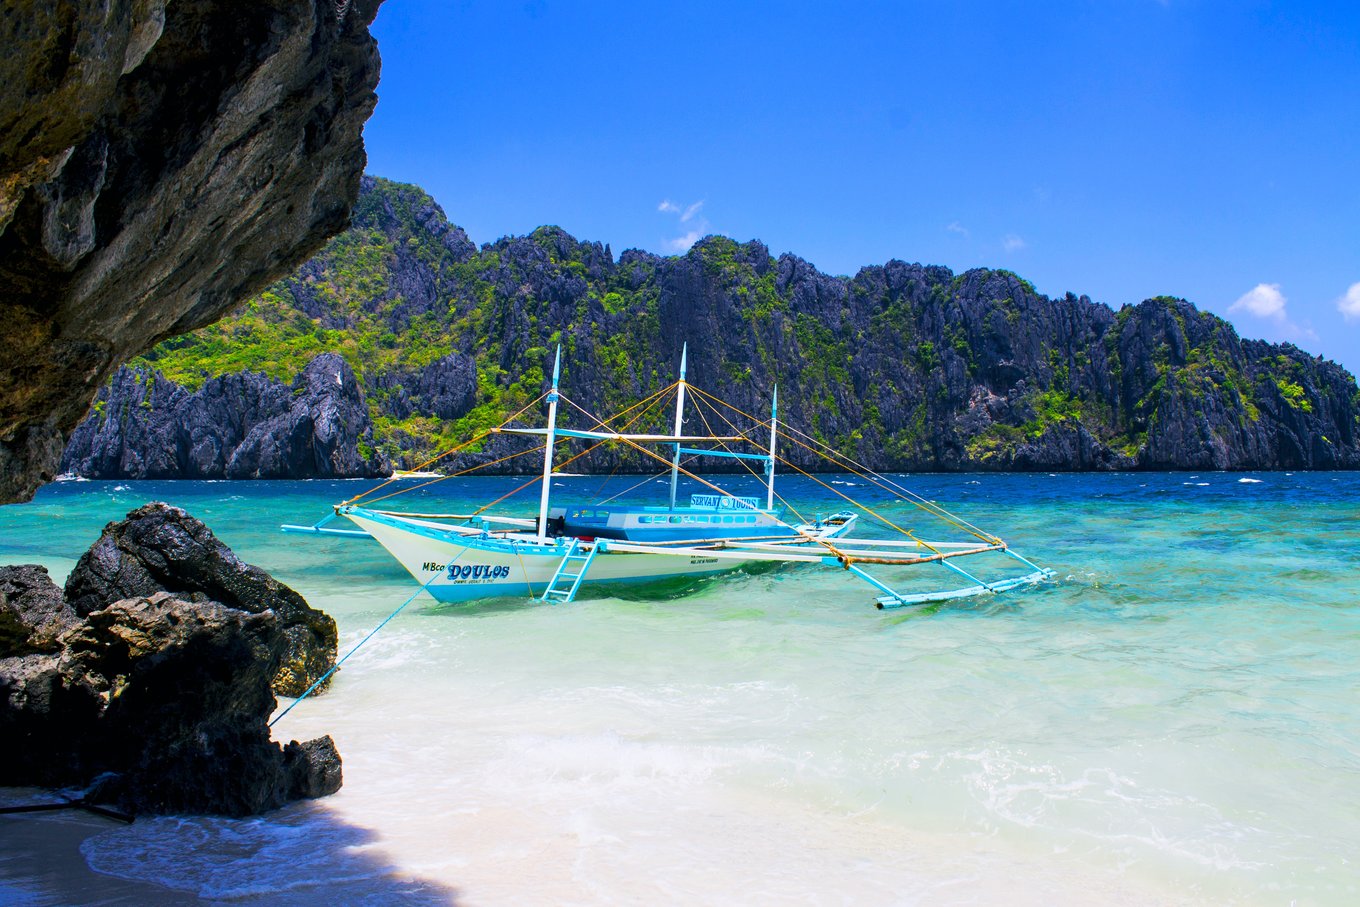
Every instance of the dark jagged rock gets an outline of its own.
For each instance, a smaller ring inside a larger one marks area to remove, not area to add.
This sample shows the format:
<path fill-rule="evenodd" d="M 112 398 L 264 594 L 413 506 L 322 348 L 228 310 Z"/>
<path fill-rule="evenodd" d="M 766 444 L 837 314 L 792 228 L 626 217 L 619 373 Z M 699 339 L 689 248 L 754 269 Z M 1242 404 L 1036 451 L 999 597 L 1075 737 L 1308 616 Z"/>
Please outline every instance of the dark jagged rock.
<path fill-rule="evenodd" d="M 344 328 L 363 353 L 350 358 L 392 461 L 411 466 L 509 415 L 540 394 L 556 343 L 565 347 L 563 387 L 569 399 L 601 415 L 619 411 L 672 382 L 682 343 L 689 341 L 689 380 L 750 414 L 764 413 L 777 382 L 783 420 L 877 470 L 1256 469 L 1360 468 L 1360 391 L 1347 371 L 1289 345 L 1241 340 L 1230 324 L 1182 300 L 1160 297 L 1115 311 L 1084 296 L 1046 297 L 1010 271 L 977 269 L 956 275 L 947 268 L 893 261 L 844 277 L 829 276 L 795 255 L 772 256 L 764 244 L 708 236 L 678 258 L 627 250 L 615 262 L 608 246 L 576 240 L 556 226 L 474 248 L 418 188 L 366 177 L 353 229 L 256 303 L 257 310 L 150 354 L 148 359 L 219 373 L 228 365 L 211 351 L 246 336 L 267 316 L 271 324 L 292 323 L 303 336 L 318 328 Z M 583 470 L 650 471 L 655 463 L 629 448 L 602 448 L 574 466 Z M 525 450 L 515 439 L 500 436 L 439 465 L 460 470 Z M 807 449 L 790 442 L 782 454 L 802 468 L 828 468 Z M 523 471 L 525 460 L 504 460 L 493 471 Z M 637 429 L 670 430 L 665 415 Z M 703 468 L 742 467 L 709 461 Z"/>
<path fill-rule="evenodd" d="M 398 419 L 404 419 L 415 414 L 423 414 L 446 420 L 456 420 L 471 410 L 476 401 L 477 382 L 475 361 L 469 356 L 449 354 L 421 368 L 384 372 L 375 378 L 376 391 L 382 394 L 382 411 Z"/>
<path fill-rule="evenodd" d="M 270 740 L 267 719 L 276 703 L 269 687 L 288 643 L 273 612 L 253 614 L 212 601 L 191 602 L 162 592 L 121 600 L 87 614 L 84 621 L 61 636 L 62 653 L 0 660 L 0 784 L 90 786 L 86 797 L 136 813 L 209 813 L 242 816 L 269 810 L 296 798 L 323 796 L 340 788 L 339 757 L 329 737 L 283 748 Z"/>
<path fill-rule="evenodd" d="M 26 499 L 55 471 L 67 434 L 85 414 L 97 390 L 121 363 L 170 337 L 212 322 L 245 298 L 292 269 L 347 224 L 364 164 L 361 129 L 374 106 L 379 57 L 368 29 L 380 0 L 227 2 L 223 0 L 129 0 L 122 2 L 19 0 L 0 21 L 0 245 L 0 318 L 7 340 L 0 352 L 0 502 Z"/>
<path fill-rule="evenodd" d="M 96 775 L 87 748 L 105 704 L 92 684 L 71 674 L 71 665 L 59 654 L 31 654 L 0 659 L 0 747 L 0 786 L 46 786 L 85 785 Z"/>
<path fill-rule="evenodd" d="M 152 370 L 122 368 L 96 398 L 95 412 L 74 431 L 62 461 L 62 471 L 98 478 L 349 478 L 391 474 L 391 463 L 374 445 L 373 424 L 353 371 L 339 355 L 322 353 L 289 386 L 250 371 L 210 379 L 197 391 L 191 393 Z M 436 382 L 419 402 L 439 405 L 447 391 Z"/>
<path fill-rule="evenodd" d="M 373 428 L 353 371 L 341 356 L 327 353 L 315 358 L 293 384 L 287 410 L 254 424 L 228 460 L 224 474 L 229 478 L 297 478 L 390 475 L 390 463 L 373 449 Z"/>
<path fill-rule="evenodd" d="M 182 597 L 198 596 L 253 614 L 271 610 L 278 618 L 277 636 L 283 641 L 272 683 L 279 694 L 297 697 L 336 663 L 337 634 L 334 619 L 310 607 L 300 595 L 259 568 L 244 563 L 201 522 L 179 508 L 153 502 L 130 513 L 125 520 L 107 525 L 98 541 L 82 556 L 66 581 L 65 598 L 77 616 L 86 617 L 123 599 L 149 596 L 162 590 Z"/>
<path fill-rule="evenodd" d="M 339 790 L 342 785 L 342 760 L 331 737 L 326 736 L 301 743 L 292 740 L 284 749 L 284 769 L 287 775 L 286 786 L 293 797 L 314 799 L 329 795 Z"/>
<path fill-rule="evenodd" d="M 77 616 L 67 604 L 60 589 L 51 579 L 45 567 L 33 565 L 0 567 L 0 658 L 57 650 L 57 637 L 78 622 Z"/>

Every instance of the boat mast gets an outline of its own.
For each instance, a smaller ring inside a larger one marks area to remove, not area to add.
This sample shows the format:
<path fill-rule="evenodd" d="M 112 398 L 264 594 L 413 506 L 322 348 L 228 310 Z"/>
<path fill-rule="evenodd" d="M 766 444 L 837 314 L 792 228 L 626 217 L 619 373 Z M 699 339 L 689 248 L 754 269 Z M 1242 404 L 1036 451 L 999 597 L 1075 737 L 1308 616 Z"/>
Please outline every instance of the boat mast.
<path fill-rule="evenodd" d="M 547 397 L 549 403 L 547 433 L 545 440 L 545 449 L 542 488 L 537 537 L 539 541 L 547 541 L 547 522 L 555 438 L 555 424 L 559 398 L 558 389 L 560 373 L 560 361 L 561 349 L 559 344 L 557 348 L 553 374 L 552 388 Z"/>
<path fill-rule="evenodd" d="M 686 386 L 687 354 L 687 341 L 682 347 L 682 356 L 679 373 L 675 419 L 674 424 L 674 435 L 678 439 L 682 436 L 683 414 Z M 681 446 L 679 440 L 675 443 L 672 472 L 670 486 L 670 509 L 674 511 L 676 504 L 679 464 L 681 456 Z"/>
<path fill-rule="evenodd" d="M 771 427 L 769 451 L 767 466 L 768 483 L 767 488 L 767 510 L 773 510 L 776 443 L 777 431 L 777 385 L 775 385 L 772 396 L 771 417 Z"/>

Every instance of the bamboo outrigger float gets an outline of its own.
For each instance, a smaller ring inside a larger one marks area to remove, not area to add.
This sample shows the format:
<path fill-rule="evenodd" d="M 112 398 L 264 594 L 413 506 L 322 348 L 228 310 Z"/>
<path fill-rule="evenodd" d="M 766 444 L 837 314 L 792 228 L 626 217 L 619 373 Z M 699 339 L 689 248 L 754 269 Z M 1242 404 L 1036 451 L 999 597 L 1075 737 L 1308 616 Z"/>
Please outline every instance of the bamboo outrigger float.
<path fill-rule="evenodd" d="M 1025 559 L 1000 540 L 809 437 L 779 424 L 776 392 L 768 420 L 756 420 L 686 382 L 686 352 L 682 352 L 679 380 L 631 409 L 584 430 L 558 426 L 559 402 L 577 406 L 560 393 L 561 356 L 559 347 L 550 390 L 506 422 L 455 450 L 495 433 L 542 439 L 543 462 L 537 518 L 489 515 L 486 507 L 472 514 L 409 513 L 360 503 L 377 489 L 337 505 L 333 514 L 314 526 L 284 526 L 286 531 L 374 538 L 435 598 L 444 603 L 502 596 L 527 596 L 554 603 L 572 602 L 582 590 L 684 577 L 701 577 L 762 563 L 832 567 L 846 572 L 873 587 L 880 610 L 1013 589 L 1047 579 L 1054 573 Z M 927 541 L 822 482 L 852 506 L 825 518 L 804 519 L 775 493 L 776 462 L 821 482 L 779 454 L 779 440 L 823 456 L 834 468 L 849 472 L 966 535 L 967 541 Z M 605 443 L 625 444 L 662 463 L 670 474 L 668 505 L 642 506 L 601 502 L 554 507 L 551 498 L 555 471 Z M 725 458 L 764 466 L 765 499 L 734 495 L 684 467 L 684 463 L 703 458 Z M 912 591 L 892 586 L 881 568 L 917 567 L 936 563 L 968 583 L 938 590 Z M 671 392 L 675 391 L 674 431 L 669 434 L 628 433 L 627 429 Z M 731 434 L 684 435 L 687 390 L 708 424 L 707 411 L 731 429 Z M 1022 568 L 986 578 L 955 562 L 989 555 Z M 850 538 L 864 513 L 894 531 L 894 538 Z M 547 403 L 547 427 L 519 427 L 512 422 L 541 400 Z M 680 474 L 706 485 L 711 492 L 692 495 L 687 504 L 676 501 Z M 595 443 L 555 468 L 557 444 L 574 439 Z M 337 529 L 324 525 L 336 516 L 346 516 L 358 529 Z M 647 448 L 658 443 L 672 446 L 669 459 Z M 610 424 L 647 405 L 619 430 Z M 752 423 L 742 430 L 733 421 L 733 413 Z M 755 451 L 732 450 L 733 444 L 757 447 Z"/>

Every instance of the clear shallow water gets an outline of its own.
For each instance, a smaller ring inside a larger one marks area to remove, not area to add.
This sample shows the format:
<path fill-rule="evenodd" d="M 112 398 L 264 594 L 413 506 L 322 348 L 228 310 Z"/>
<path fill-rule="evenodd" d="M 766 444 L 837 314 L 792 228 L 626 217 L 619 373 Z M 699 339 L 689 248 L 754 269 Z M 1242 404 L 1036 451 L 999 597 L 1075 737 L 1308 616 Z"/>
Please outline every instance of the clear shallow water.
<path fill-rule="evenodd" d="M 503 601 L 462 608 L 417 601 L 347 664 L 330 694 L 299 706 L 274 729 L 283 740 L 332 733 L 345 760 L 346 787 L 337 796 L 250 821 L 158 818 L 101 833 L 84 846 L 93 868 L 214 898 L 315 901 L 319 887 L 367 902 L 963 904 L 1131 903 L 1350 904 L 1360 902 L 1360 543 L 1360 474 L 911 476 L 907 483 L 1058 570 L 1059 580 L 1036 590 L 906 612 L 876 612 L 869 589 L 836 572 L 792 571 L 730 576 L 671 598 L 594 598 L 559 607 Z M 59 582 L 104 525 L 147 500 L 170 500 L 202 518 L 245 559 L 263 566 L 338 619 L 345 649 L 414 591 L 412 580 L 371 543 L 280 535 L 279 522 L 310 522 L 368 483 L 79 483 L 44 488 L 35 503 L 0 508 L 0 563 L 46 563 Z M 441 484 L 411 507 L 481 504 L 517 483 L 494 479 Z M 790 477 L 782 493 L 812 512 L 838 509 L 840 501 L 823 487 Z M 831 486 L 878 505 L 865 486 Z M 590 495 L 600 479 L 560 480 Z M 907 521 L 909 509 L 887 504 L 888 516 Z"/>

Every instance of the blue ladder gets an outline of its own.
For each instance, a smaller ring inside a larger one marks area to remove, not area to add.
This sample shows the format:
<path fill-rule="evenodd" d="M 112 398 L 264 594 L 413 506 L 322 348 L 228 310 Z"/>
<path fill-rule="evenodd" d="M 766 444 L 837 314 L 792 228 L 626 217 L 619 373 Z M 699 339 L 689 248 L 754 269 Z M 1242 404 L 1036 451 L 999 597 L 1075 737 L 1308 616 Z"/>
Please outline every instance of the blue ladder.
<path fill-rule="evenodd" d="M 579 554 L 580 540 L 572 539 L 552 579 L 545 588 L 540 598 L 542 602 L 569 603 L 573 601 L 581 583 L 601 546 L 597 543 L 585 554 Z M 569 565 L 580 565 L 573 573 L 568 569 Z"/>

